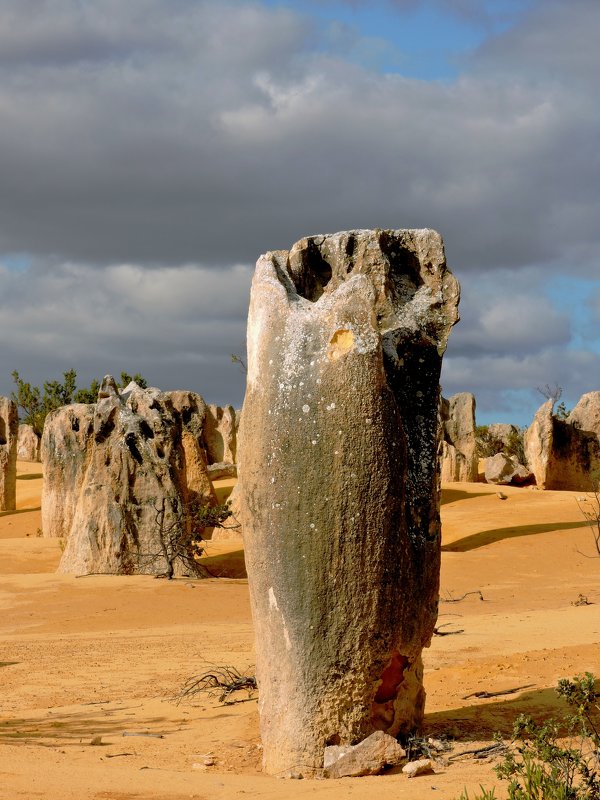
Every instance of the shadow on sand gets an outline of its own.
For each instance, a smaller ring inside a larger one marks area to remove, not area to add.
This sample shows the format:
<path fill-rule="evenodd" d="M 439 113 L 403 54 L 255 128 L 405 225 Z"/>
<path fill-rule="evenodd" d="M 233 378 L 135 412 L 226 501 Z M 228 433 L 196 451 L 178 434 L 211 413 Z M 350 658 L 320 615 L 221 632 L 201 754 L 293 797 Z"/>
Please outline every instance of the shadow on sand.
<path fill-rule="evenodd" d="M 492 739 L 495 732 L 499 732 L 503 737 L 510 737 L 515 719 L 520 714 L 527 714 L 539 721 L 550 717 L 561 718 L 568 710 L 567 706 L 557 695 L 553 688 L 535 690 L 528 690 L 509 700 L 496 701 L 472 699 L 469 705 L 441 712 L 426 714 L 422 728 L 429 734 L 433 733 L 438 736 L 446 735 L 463 740 L 485 740 Z"/>
<path fill-rule="evenodd" d="M 572 523 L 562 522 L 509 527 L 489 530 L 476 533 L 442 546 L 442 552 L 466 552 L 506 539 L 515 538 L 549 532 L 554 531 L 575 529 L 589 526 L 586 521 Z"/>
<path fill-rule="evenodd" d="M 0 517 L 15 515 L 27 513 L 36 512 L 41 510 L 41 506 L 36 507 L 30 507 L 21 509 L 5 511 L 0 512 Z"/>
<path fill-rule="evenodd" d="M 42 473 L 32 473 L 30 474 L 25 474 L 17 475 L 17 480 L 35 480 L 44 478 Z"/>
<path fill-rule="evenodd" d="M 212 577 L 243 579 L 247 577 L 243 548 L 235 551 L 211 556 L 209 550 L 204 552 L 208 553 L 200 559 L 200 563 L 208 569 Z"/>
<path fill-rule="evenodd" d="M 56 746 L 58 739 L 61 744 L 90 744 L 95 737 L 106 737 L 113 740 L 117 737 L 124 742 L 131 744 L 131 740 L 123 737 L 124 733 L 156 736 L 161 737 L 180 730 L 182 724 L 170 722 L 167 726 L 165 718 L 158 717 L 144 720 L 134 720 L 125 716 L 129 709 L 124 707 L 117 710 L 107 709 L 99 711 L 82 711 L 74 713 L 48 713 L 47 718 L 31 717 L 0 720 L 0 743 L 23 744 L 36 744 L 44 746 Z M 100 746 L 116 743 L 108 741 Z"/>
<path fill-rule="evenodd" d="M 467 492 L 462 490 L 450 489 L 442 489 L 441 494 L 441 505 L 445 505 L 449 503 L 461 500 L 466 500 L 491 494 L 488 492 Z"/>

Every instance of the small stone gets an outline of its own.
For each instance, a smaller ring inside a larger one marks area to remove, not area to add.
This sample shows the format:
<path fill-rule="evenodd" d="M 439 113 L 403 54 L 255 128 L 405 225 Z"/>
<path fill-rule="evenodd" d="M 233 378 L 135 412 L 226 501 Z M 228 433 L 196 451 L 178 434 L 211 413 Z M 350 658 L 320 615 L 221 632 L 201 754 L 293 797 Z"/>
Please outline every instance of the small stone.
<path fill-rule="evenodd" d="M 100 735 L 96 735 L 98 736 L 94 736 L 90 742 L 91 747 L 92 746 L 98 746 L 102 745 L 102 736 Z"/>
<path fill-rule="evenodd" d="M 405 758 L 406 754 L 395 738 L 381 731 L 376 731 L 357 745 L 353 746 L 334 746 L 325 748 L 324 759 L 324 764 L 331 763 L 325 770 L 325 775 L 330 778 L 353 777 L 379 774 L 385 767 L 398 765 Z"/>
<path fill-rule="evenodd" d="M 446 750 L 446 747 L 443 741 L 430 737 L 427 741 L 430 746 L 437 752 L 442 752 Z"/>
<path fill-rule="evenodd" d="M 434 772 L 431 760 L 429 759 L 420 759 L 420 760 L 409 762 L 402 769 L 403 774 L 406 774 L 408 778 L 413 778 L 419 775 L 430 774 Z"/>
<path fill-rule="evenodd" d="M 353 747 L 352 745 L 333 745 L 325 747 L 324 762 L 324 768 L 327 769 L 338 760 L 352 751 Z"/>
<path fill-rule="evenodd" d="M 501 492 L 499 492 L 495 495 L 501 500 L 506 500 L 508 496 Z"/>
<path fill-rule="evenodd" d="M 499 485 L 511 485 L 522 486 L 531 483 L 534 479 L 533 473 L 513 456 L 509 456 L 501 452 L 493 456 L 485 459 L 485 478 L 487 483 Z"/>

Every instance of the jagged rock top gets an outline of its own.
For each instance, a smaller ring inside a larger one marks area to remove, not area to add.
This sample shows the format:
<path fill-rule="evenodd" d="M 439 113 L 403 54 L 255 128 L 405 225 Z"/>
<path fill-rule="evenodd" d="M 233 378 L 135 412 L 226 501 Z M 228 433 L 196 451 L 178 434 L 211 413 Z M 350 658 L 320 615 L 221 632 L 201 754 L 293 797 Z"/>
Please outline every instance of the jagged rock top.
<path fill-rule="evenodd" d="M 374 312 L 374 322 L 371 335 L 358 336 L 349 324 L 348 341 L 352 338 L 358 352 L 371 350 L 375 345 L 375 331 L 385 340 L 385 351 L 393 357 L 396 334 L 424 337 L 443 354 L 451 327 L 457 322 L 460 289 L 457 281 L 446 266 L 443 239 L 432 229 L 360 230 L 306 237 L 297 242 L 288 250 L 271 251 L 260 257 L 257 263 L 254 281 L 269 284 L 275 305 L 283 300 L 299 313 L 311 313 L 316 304 L 321 312 L 335 307 L 353 294 L 368 297 Z M 348 343 L 342 340 L 332 343 L 331 357 L 344 350 Z M 255 346 L 259 330 L 248 329 L 249 351 Z M 254 369 L 249 368 L 249 382 L 254 384 L 259 378 Z M 268 324 L 269 308 L 261 315 Z"/>

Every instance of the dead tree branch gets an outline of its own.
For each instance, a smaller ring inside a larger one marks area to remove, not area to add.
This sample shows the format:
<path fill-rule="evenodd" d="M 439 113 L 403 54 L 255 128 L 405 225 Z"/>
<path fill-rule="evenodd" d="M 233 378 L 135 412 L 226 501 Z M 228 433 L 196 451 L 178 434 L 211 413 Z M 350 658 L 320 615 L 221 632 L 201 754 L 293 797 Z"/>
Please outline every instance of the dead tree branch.
<path fill-rule="evenodd" d="M 199 693 L 205 693 L 210 696 L 218 696 L 218 702 L 226 705 L 237 701 L 230 699 L 236 691 L 247 690 L 249 699 L 257 689 L 256 677 L 249 675 L 244 675 L 236 668 L 232 666 L 216 666 L 198 676 L 194 676 L 187 680 L 182 689 L 175 699 L 178 705 L 182 700 L 187 700 Z"/>

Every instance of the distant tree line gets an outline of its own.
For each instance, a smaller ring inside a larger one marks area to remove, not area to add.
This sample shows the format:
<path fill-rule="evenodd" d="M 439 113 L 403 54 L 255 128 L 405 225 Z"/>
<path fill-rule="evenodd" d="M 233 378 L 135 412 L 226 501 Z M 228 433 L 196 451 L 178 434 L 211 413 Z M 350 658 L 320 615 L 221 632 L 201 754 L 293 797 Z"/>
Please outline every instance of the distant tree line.
<path fill-rule="evenodd" d="M 97 378 L 93 380 L 89 387 L 76 387 L 77 374 L 75 369 L 71 369 L 63 373 L 63 380 L 44 381 L 43 388 L 34 386 L 22 379 L 16 370 L 11 373 L 17 389 L 11 396 L 19 409 L 20 422 L 31 425 L 36 434 L 41 437 L 46 416 L 52 411 L 63 406 L 75 403 L 96 403 L 100 384 Z M 121 372 L 119 387 L 124 388 L 133 380 L 143 388 L 147 388 L 147 382 L 139 373 L 132 376 L 126 372 Z"/>

